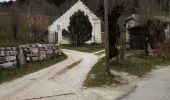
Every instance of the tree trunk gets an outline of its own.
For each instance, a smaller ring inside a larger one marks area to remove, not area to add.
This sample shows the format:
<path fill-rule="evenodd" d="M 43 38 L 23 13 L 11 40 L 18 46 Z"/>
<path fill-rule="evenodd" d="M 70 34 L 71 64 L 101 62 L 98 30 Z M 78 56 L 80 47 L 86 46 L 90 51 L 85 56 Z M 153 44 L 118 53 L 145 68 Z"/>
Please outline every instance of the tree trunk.
<path fill-rule="evenodd" d="M 118 22 L 118 18 L 120 17 L 120 13 L 118 12 L 116 11 L 118 10 L 113 10 L 109 16 L 109 58 L 110 60 L 114 59 L 112 58 L 117 59 L 118 54 L 118 50 L 117 46 L 118 44 L 118 40 L 120 36 L 120 34 Z"/>

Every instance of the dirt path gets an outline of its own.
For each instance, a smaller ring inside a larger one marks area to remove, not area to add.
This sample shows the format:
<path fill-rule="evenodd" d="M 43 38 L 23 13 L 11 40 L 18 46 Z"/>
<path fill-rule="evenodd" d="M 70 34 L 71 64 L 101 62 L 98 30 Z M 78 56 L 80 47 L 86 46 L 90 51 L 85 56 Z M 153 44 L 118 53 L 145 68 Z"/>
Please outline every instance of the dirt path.
<path fill-rule="evenodd" d="M 15 80 L 11 82 L 5 83 L 1 85 L 0 86 L 0 100 L 32 100 L 38 99 L 43 100 L 51 100 L 49 99 L 59 100 L 64 99 L 62 100 L 67 100 L 68 95 L 72 96 L 68 98 L 71 98 L 76 99 L 77 96 L 74 96 L 82 89 L 83 83 L 88 73 L 94 65 L 98 61 L 98 57 L 94 54 L 90 53 L 85 53 L 74 51 L 68 50 L 64 50 L 64 54 L 68 55 L 68 59 L 64 61 L 50 67 L 31 74 L 25 76 L 21 78 Z M 61 71 L 65 69 L 70 65 L 81 60 L 80 64 L 77 65 L 71 69 L 61 74 L 57 74 Z"/>
<path fill-rule="evenodd" d="M 120 100 L 170 100 L 170 66 L 168 66 L 168 67 L 156 70 L 157 71 L 152 72 L 150 76 L 145 79 L 141 81 L 139 81 L 138 85 L 137 83 L 137 88 L 135 90 L 131 91 L 131 93 L 119 99 Z"/>

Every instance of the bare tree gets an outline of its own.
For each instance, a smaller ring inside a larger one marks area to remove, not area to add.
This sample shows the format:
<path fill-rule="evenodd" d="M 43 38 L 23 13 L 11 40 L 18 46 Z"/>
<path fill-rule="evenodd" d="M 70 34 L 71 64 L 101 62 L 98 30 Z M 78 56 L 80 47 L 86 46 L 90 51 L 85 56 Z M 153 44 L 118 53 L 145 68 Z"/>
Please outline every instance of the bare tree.
<path fill-rule="evenodd" d="M 109 59 L 117 58 L 118 54 L 118 41 L 120 37 L 121 31 L 120 33 L 120 28 L 118 24 L 118 19 L 123 15 L 128 16 L 132 13 L 135 12 L 143 16 L 144 14 L 144 18 L 146 22 L 149 19 L 155 19 L 155 16 L 160 16 L 161 12 L 159 9 L 159 4 L 157 0 L 108 0 L 108 14 L 109 12 L 108 20 L 109 24 L 108 22 L 109 30 L 108 29 L 109 34 L 109 51 L 108 49 L 109 55 Z M 104 22 L 104 0 L 82 0 L 96 15 L 100 16 L 100 17 Z"/>
<path fill-rule="evenodd" d="M 36 40 L 43 41 L 43 39 L 46 34 L 47 29 L 49 25 L 47 18 L 43 16 L 34 16 L 33 18 L 33 22 L 31 26 L 31 30 L 35 39 L 35 43 L 36 42 L 38 41 Z"/>
<path fill-rule="evenodd" d="M 17 4 L 13 4 L 13 6 L 12 6 L 10 11 L 11 13 L 11 29 L 14 36 L 15 40 L 17 40 L 17 36 L 19 28 L 20 22 L 20 17 L 21 19 L 20 14 L 18 7 L 18 5 Z"/>

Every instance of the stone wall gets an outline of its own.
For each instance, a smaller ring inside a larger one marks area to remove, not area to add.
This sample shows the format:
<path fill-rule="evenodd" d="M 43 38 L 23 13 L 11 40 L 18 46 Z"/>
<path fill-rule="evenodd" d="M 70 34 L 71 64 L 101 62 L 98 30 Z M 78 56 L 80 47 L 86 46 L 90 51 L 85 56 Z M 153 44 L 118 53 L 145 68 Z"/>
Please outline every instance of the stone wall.
<path fill-rule="evenodd" d="M 15 67 L 17 64 L 17 58 L 18 52 L 16 47 L 0 47 L 0 68 L 8 68 Z"/>
<path fill-rule="evenodd" d="M 20 65 L 22 66 L 26 64 L 26 63 L 38 61 L 45 60 L 47 60 L 53 57 L 55 57 L 61 55 L 61 50 L 59 46 L 60 45 L 52 44 L 28 44 L 24 45 L 21 45 L 17 47 L 0 47 L 0 68 L 12 68 L 18 66 L 16 65 Z"/>

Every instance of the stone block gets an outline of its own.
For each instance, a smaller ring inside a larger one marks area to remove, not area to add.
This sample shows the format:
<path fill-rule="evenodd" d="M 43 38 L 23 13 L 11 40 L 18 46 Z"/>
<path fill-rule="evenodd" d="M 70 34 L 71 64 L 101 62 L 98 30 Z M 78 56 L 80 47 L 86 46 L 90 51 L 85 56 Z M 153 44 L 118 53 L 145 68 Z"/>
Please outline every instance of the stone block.
<path fill-rule="evenodd" d="M 36 48 L 38 46 L 36 44 L 32 44 L 31 46 L 32 48 Z"/>
<path fill-rule="evenodd" d="M 39 48 L 42 48 L 42 44 L 37 44 L 38 49 Z"/>
<path fill-rule="evenodd" d="M 39 49 L 37 48 L 31 48 L 30 51 L 32 54 L 38 54 L 39 53 Z"/>
<path fill-rule="evenodd" d="M 5 58 L 7 62 L 14 61 L 16 61 L 16 56 L 6 56 Z"/>
<path fill-rule="evenodd" d="M 39 57 L 31 57 L 33 62 L 40 60 L 39 59 Z"/>
<path fill-rule="evenodd" d="M 6 61 L 5 57 L 0 57 L 0 64 L 4 63 Z"/>
<path fill-rule="evenodd" d="M 28 62 L 31 61 L 30 57 L 26 57 L 26 59 Z"/>
<path fill-rule="evenodd" d="M 46 59 L 46 55 L 40 55 L 39 58 L 39 60 L 45 60 Z"/>
<path fill-rule="evenodd" d="M 57 54 L 60 52 L 58 50 L 54 50 L 54 53 Z"/>
<path fill-rule="evenodd" d="M 14 56 L 18 55 L 18 52 L 16 51 L 12 51 L 11 55 Z"/>
<path fill-rule="evenodd" d="M 24 48 L 28 48 L 26 49 L 30 48 L 30 44 L 28 44 L 24 46 L 26 47 Z"/>
<path fill-rule="evenodd" d="M 15 66 L 17 66 L 17 61 L 14 61 L 13 64 Z"/>
<path fill-rule="evenodd" d="M 5 51 L 5 48 L 4 47 L 0 47 L 0 51 Z"/>
<path fill-rule="evenodd" d="M 14 51 L 17 51 L 17 48 L 16 47 L 12 47 L 13 52 Z"/>
<path fill-rule="evenodd" d="M 9 50 L 9 55 L 12 56 L 13 51 L 11 50 Z"/>
<path fill-rule="evenodd" d="M 14 63 L 12 62 L 5 62 L 7 63 L 3 63 L 2 66 L 4 68 L 13 68 L 14 67 Z"/>
<path fill-rule="evenodd" d="M 39 48 L 39 51 L 43 51 L 44 50 L 41 46 L 41 48 Z"/>
<path fill-rule="evenodd" d="M 10 52 L 8 51 L 6 51 L 5 54 L 6 56 L 10 56 Z"/>
<path fill-rule="evenodd" d="M 5 51 L 3 50 L 1 51 L 0 52 L 0 57 L 1 57 L 5 56 Z"/>
<path fill-rule="evenodd" d="M 11 50 L 11 47 L 6 47 L 6 50 L 9 50 L 7 51 Z"/>

